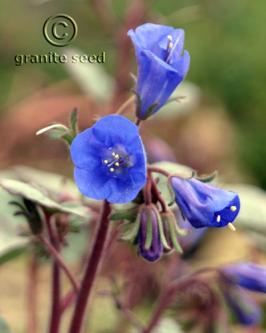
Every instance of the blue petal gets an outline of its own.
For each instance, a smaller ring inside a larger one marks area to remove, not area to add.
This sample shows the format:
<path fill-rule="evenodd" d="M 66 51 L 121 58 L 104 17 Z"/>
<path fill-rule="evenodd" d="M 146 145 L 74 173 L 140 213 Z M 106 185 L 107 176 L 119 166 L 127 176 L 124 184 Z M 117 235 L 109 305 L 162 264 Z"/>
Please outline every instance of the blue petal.
<path fill-rule="evenodd" d="M 131 39 L 135 47 L 137 53 L 142 49 L 151 51 L 155 54 L 162 59 L 165 55 L 165 50 L 167 47 L 167 43 L 168 41 L 167 36 L 171 34 L 172 35 L 176 31 L 180 31 L 179 29 L 175 29 L 171 27 L 167 26 L 154 24 L 150 23 L 147 23 L 138 27 L 137 27 L 135 31 L 132 29 L 128 31 L 128 35 Z"/>
<path fill-rule="evenodd" d="M 78 134 L 73 141 L 70 148 L 71 158 L 75 166 L 82 168 L 82 167 L 93 168 L 97 167 L 99 165 L 99 161 L 98 157 L 99 153 L 103 146 L 97 139 L 94 135 L 92 129 L 90 128 Z"/>
<path fill-rule="evenodd" d="M 175 69 L 168 64 L 164 62 L 151 52 L 149 51 L 142 51 L 140 54 L 139 63 L 139 67 L 138 80 L 136 90 L 141 102 L 139 114 L 138 113 L 139 118 L 144 119 L 147 117 L 147 111 L 151 106 L 156 105 L 156 106 L 153 112 L 154 113 L 166 102 L 177 86 L 181 82 L 183 78 Z"/>
<path fill-rule="evenodd" d="M 247 326 L 257 325 L 261 322 L 262 316 L 262 312 L 259 306 L 245 292 L 239 288 L 233 286 L 225 285 L 225 288 L 222 288 L 223 293 L 230 309 L 233 313 L 240 324 Z"/>
<path fill-rule="evenodd" d="M 90 170 L 78 168 L 74 168 L 74 178 L 80 192 L 84 195 L 88 197 L 92 198 L 96 200 L 100 200 L 107 199 L 110 195 L 112 190 L 111 185 L 111 178 L 104 177 L 102 172 L 97 168 Z"/>
<path fill-rule="evenodd" d="M 183 179 L 176 177 L 172 177 L 171 182 L 176 198 L 176 202 L 185 218 L 196 228 L 207 227 L 223 227 L 234 221 L 240 210 L 240 203 L 238 195 L 234 192 L 223 190 L 199 181 L 195 179 Z"/>
<path fill-rule="evenodd" d="M 266 267 L 250 263 L 242 263 L 226 266 L 222 269 L 222 273 L 231 281 L 236 284 L 244 288 L 254 291 L 266 293 Z"/>

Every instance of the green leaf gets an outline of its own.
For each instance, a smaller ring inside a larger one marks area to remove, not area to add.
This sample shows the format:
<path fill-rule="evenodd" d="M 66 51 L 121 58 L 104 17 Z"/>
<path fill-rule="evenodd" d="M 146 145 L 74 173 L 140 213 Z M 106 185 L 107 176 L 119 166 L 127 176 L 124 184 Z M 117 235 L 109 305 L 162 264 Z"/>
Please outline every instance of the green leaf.
<path fill-rule="evenodd" d="M 12 332 L 9 328 L 5 320 L 1 317 L 0 318 L 0 332 L 3 333 L 12 333 Z"/>
<path fill-rule="evenodd" d="M 75 203 L 72 204 L 68 202 L 64 203 L 58 203 L 50 198 L 48 194 L 32 185 L 17 180 L 11 179 L 0 179 L 0 185 L 7 191 L 11 194 L 18 195 L 26 198 L 32 201 L 37 203 L 42 206 L 52 210 L 73 214 L 83 217 L 88 217 L 88 211 L 84 206 L 79 206 Z"/>
<path fill-rule="evenodd" d="M 59 139 L 61 138 L 69 132 L 69 130 L 65 125 L 61 124 L 54 124 L 50 125 L 41 129 L 36 132 L 36 135 L 47 134 L 52 138 L 55 139 Z"/>
<path fill-rule="evenodd" d="M 18 236 L 18 226 L 23 223 L 26 223 L 26 219 L 22 216 L 13 217 L 14 210 L 14 206 L 9 205 L 9 202 L 15 198 L 0 187 L 0 265 L 14 258 L 23 253 L 29 242 L 29 238 Z M 16 200 L 19 201 L 19 198 Z"/>
<path fill-rule="evenodd" d="M 132 221 L 136 219 L 138 212 L 138 206 L 133 204 L 127 204 L 123 205 L 113 205 L 112 210 L 110 217 L 111 220 L 116 221 L 125 220 Z"/>
<path fill-rule="evenodd" d="M 70 119 L 70 128 L 72 132 L 74 138 L 77 135 L 78 131 L 78 110 L 76 108 L 71 112 Z"/>

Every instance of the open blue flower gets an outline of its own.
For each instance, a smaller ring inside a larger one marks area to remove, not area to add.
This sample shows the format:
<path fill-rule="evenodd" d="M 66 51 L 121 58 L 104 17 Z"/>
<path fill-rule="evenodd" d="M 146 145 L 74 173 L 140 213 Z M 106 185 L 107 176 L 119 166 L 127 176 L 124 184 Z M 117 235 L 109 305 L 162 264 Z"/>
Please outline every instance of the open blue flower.
<path fill-rule="evenodd" d="M 146 157 L 141 139 L 138 132 L 138 127 L 126 118 L 118 115 L 110 115 L 101 119 L 93 126 L 77 135 L 71 145 L 71 157 L 75 166 L 74 175 L 75 181 L 81 193 L 91 198 L 98 200 L 105 199 L 112 203 L 126 203 L 134 199 L 142 188 L 146 181 Z"/>
<path fill-rule="evenodd" d="M 176 202 L 185 218 L 196 228 L 209 227 L 223 227 L 234 221 L 240 210 L 240 201 L 238 195 L 234 192 L 223 190 L 205 183 L 193 178 L 189 179 L 182 179 L 178 177 L 171 177 L 170 182 L 175 194 Z"/>
<path fill-rule="evenodd" d="M 135 31 L 131 29 L 128 33 L 134 45 L 138 64 L 138 77 L 136 91 L 139 101 L 137 115 L 139 119 L 145 119 L 159 110 L 166 102 L 177 86 L 185 77 L 189 69 L 190 57 L 186 50 L 183 54 L 184 38 L 184 31 L 181 29 L 176 29 L 172 27 L 149 23 L 137 27 Z"/>
<path fill-rule="evenodd" d="M 223 267 L 221 270 L 222 275 L 230 282 L 237 285 L 249 290 L 254 291 L 266 293 L 266 267 L 258 265 L 251 263 L 240 263 L 238 264 L 234 264 Z"/>

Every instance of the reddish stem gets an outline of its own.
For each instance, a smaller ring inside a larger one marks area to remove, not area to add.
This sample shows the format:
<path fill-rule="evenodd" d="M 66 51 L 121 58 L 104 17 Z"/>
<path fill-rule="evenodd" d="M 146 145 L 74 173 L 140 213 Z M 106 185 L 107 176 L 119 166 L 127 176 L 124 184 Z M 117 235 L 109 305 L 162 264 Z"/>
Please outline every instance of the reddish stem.
<path fill-rule="evenodd" d="M 50 325 L 49 332 L 52 333 L 59 333 L 61 315 L 60 317 L 60 304 L 61 284 L 61 280 L 60 267 L 58 261 L 57 261 L 54 256 L 53 260 L 52 275 L 52 285 L 51 294 L 52 302 L 50 320 Z M 55 233 L 51 224 L 50 218 L 48 217 L 46 222 L 48 234 L 50 239 L 50 241 L 54 248 L 57 253 L 60 250 L 58 237 Z"/>
<path fill-rule="evenodd" d="M 37 333 L 37 293 L 38 271 L 38 259 L 36 255 L 35 256 L 35 252 L 30 259 L 29 269 L 28 278 L 29 276 L 28 285 L 28 291 L 27 289 L 28 295 L 27 299 L 28 301 L 28 333 Z"/>
<path fill-rule="evenodd" d="M 55 247 L 42 235 L 39 235 L 38 237 L 39 239 L 43 244 L 52 256 L 57 263 L 67 275 L 72 285 L 75 292 L 77 293 L 79 289 L 79 285 L 74 276 L 67 266 L 66 265 L 63 258 L 62 257 Z"/>
<path fill-rule="evenodd" d="M 148 166 L 148 170 L 152 172 L 159 173 L 163 175 L 168 178 L 170 175 L 171 174 L 167 171 L 161 168 L 154 166 Z"/>
<path fill-rule="evenodd" d="M 103 206 L 100 220 L 98 226 L 94 241 L 93 247 L 90 255 L 78 295 L 76 304 L 70 326 L 69 333 L 80 333 L 88 300 L 90 295 L 93 283 L 97 274 L 97 271 L 102 258 L 107 237 L 109 224 L 109 220 L 108 218 L 111 211 L 110 205 L 106 200 L 103 202 Z"/>

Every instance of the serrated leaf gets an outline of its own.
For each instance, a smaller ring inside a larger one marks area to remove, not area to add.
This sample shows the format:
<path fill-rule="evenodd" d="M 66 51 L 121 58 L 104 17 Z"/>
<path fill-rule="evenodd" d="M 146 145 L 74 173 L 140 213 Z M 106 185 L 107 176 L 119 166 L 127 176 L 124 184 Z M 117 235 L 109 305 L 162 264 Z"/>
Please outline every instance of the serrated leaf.
<path fill-rule="evenodd" d="M 11 194 L 18 195 L 26 198 L 41 205 L 42 206 L 52 210 L 73 214 L 83 217 L 88 217 L 88 211 L 85 207 L 74 204 L 68 203 L 70 202 L 64 203 L 58 203 L 50 198 L 47 194 L 38 189 L 34 186 L 17 180 L 11 179 L 0 179 L 0 185 Z"/>

